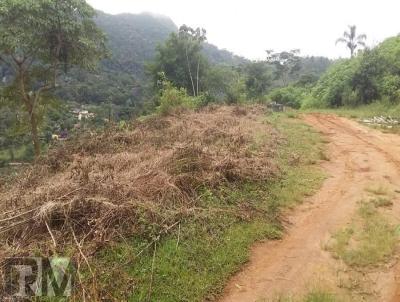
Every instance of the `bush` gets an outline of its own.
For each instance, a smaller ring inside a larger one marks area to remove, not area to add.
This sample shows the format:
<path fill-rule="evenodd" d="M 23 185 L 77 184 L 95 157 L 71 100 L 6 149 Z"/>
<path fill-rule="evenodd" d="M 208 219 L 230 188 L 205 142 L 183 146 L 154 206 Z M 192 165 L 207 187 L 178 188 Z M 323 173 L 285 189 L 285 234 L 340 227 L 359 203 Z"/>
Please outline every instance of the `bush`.
<path fill-rule="evenodd" d="M 317 99 L 310 94 L 309 94 L 305 96 L 302 102 L 301 107 L 303 109 L 308 109 L 315 108 L 319 109 L 327 107 L 327 104 L 326 104 L 320 101 L 322 100 Z"/>
<path fill-rule="evenodd" d="M 196 107 L 196 103 L 200 102 L 202 100 L 198 97 L 191 97 L 187 94 L 186 89 L 182 88 L 179 89 L 173 86 L 170 82 L 167 81 L 163 83 L 164 86 L 161 92 L 160 100 L 160 104 L 157 108 L 158 112 L 163 115 L 168 114 L 172 112 L 172 110 L 181 109 L 192 109 Z"/>
<path fill-rule="evenodd" d="M 313 89 L 312 91 L 312 95 L 318 102 L 321 108 L 322 107 L 326 106 L 331 107 L 335 107 L 342 106 L 344 102 L 343 99 L 346 95 L 345 92 L 351 89 L 351 82 L 357 70 L 358 64 L 358 59 L 345 60 L 342 60 L 335 64 L 331 66 L 325 74 L 321 78 Z"/>
<path fill-rule="evenodd" d="M 398 103 L 400 100 L 400 77 L 399 75 L 395 75 L 389 74 L 390 75 L 386 75 L 380 79 L 378 85 L 381 95 L 386 96 L 388 100 L 393 103 Z"/>
<path fill-rule="evenodd" d="M 275 89 L 271 92 L 268 94 L 267 99 L 268 100 L 288 106 L 297 109 L 301 107 L 302 102 L 306 97 L 309 91 L 305 88 L 293 86 L 286 86 L 288 87 L 279 88 Z"/>

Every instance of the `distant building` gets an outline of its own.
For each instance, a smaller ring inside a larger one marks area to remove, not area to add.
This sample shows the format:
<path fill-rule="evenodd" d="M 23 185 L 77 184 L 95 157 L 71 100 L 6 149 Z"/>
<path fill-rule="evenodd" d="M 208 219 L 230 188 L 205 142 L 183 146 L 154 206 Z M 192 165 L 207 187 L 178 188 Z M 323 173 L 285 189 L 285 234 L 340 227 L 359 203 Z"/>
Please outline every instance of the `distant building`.
<path fill-rule="evenodd" d="M 87 110 L 73 109 L 72 112 L 77 118 L 80 122 L 83 119 L 90 119 L 95 117 L 95 114 Z"/>

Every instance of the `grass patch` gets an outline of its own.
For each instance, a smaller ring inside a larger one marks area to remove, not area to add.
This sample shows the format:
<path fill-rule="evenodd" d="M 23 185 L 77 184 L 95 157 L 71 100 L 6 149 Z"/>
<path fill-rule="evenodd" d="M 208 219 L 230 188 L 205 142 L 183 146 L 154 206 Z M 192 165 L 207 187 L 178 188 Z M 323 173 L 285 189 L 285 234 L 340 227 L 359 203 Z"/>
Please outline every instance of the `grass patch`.
<path fill-rule="evenodd" d="M 314 111 L 326 113 L 333 113 L 344 117 L 356 119 L 362 118 L 366 118 L 376 116 L 383 116 L 400 117 L 400 105 L 394 105 L 390 103 L 382 102 L 375 102 L 370 104 L 356 107 L 343 107 L 332 109 L 326 109 L 310 110 L 311 112 Z"/>
<path fill-rule="evenodd" d="M 371 201 L 375 206 L 376 207 L 391 207 L 393 204 L 392 200 L 391 200 L 388 198 L 382 197 L 378 197 L 380 198 L 372 199 Z"/>
<path fill-rule="evenodd" d="M 339 116 L 357 120 L 367 118 L 371 118 L 376 116 L 380 116 L 396 118 L 400 118 L 400 105 L 395 105 L 390 103 L 382 102 L 375 102 L 370 104 L 356 107 L 343 107 L 331 109 L 306 110 L 306 112 L 318 112 L 331 114 L 335 114 Z M 400 134 L 400 125 L 391 125 L 391 127 L 387 127 L 371 124 L 369 127 L 379 130 L 385 133 L 391 133 Z"/>
<path fill-rule="evenodd" d="M 329 291 L 320 289 L 314 289 L 309 292 L 303 297 L 299 298 L 293 297 L 280 297 L 277 299 L 273 301 L 275 302 L 340 302 L 344 301 L 343 299 L 339 299 L 335 294 Z M 262 301 L 265 302 L 267 301 Z"/>
<path fill-rule="evenodd" d="M 336 297 L 333 293 L 328 292 L 319 290 L 317 290 L 309 293 L 303 300 L 305 302 L 334 302 L 338 301 Z"/>
<path fill-rule="evenodd" d="M 387 220 L 377 209 L 374 202 L 361 202 L 357 215 L 358 216 L 351 227 L 347 227 L 337 232 L 333 237 L 333 242 L 327 245 L 327 249 L 332 252 L 335 257 L 343 260 L 348 265 L 358 267 L 374 266 L 387 261 L 394 252 L 398 241 L 398 237 L 396 227 L 389 223 Z"/>
<path fill-rule="evenodd" d="M 379 196 L 383 196 L 388 194 L 388 189 L 382 185 L 377 185 L 373 186 L 366 188 L 366 191 L 372 194 Z"/>
<path fill-rule="evenodd" d="M 279 179 L 266 183 L 249 183 L 210 190 L 203 187 L 198 210 L 205 212 L 201 215 L 194 215 L 193 219 L 185 218 L 170 234 L 153 244 L 140 238 L 135 238 L 106 249 L 94 259 L 93 267 L 100 275 L 99 286 L 102 290 L 102 297 L 123 300 L 129 295 L 129 301 L 197 301 L 212 300 L 219 295 L 229 277 L 239 269 L 248 259 L 250 246 L 256 241 L 266 239 L 279 239 L 282 234 L 282 227 L 278 220 L 280 208 L 293 206 L 315 191 L 319 186 L 324 178 L 322 171 L 315 164 L 320 158 L 322 141 L 318 133 L 300 121 L 281 114 L 275 114 L 267 118 L 266 123 L 271 123 L 280 133 L 284 139 L 279 148 L 277 159 L 282 173 Z M 231 209 L 239 205 L 245 208 L 256 209 L 261 213 L 256 217 L 237 217 Z M 254 148 L 258 148 L 262 135 L 256 137 Z M 294 153 L 298 159 L 294 164 L 291 160 Z"/>

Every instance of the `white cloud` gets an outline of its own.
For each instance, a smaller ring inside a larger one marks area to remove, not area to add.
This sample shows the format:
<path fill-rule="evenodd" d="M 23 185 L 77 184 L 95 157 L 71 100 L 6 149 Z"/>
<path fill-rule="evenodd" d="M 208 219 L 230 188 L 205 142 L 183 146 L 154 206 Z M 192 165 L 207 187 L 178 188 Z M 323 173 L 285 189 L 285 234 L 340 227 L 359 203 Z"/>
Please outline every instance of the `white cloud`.
<path fill-rule="evenodd" d="M 186 24 L 193 27 L 201 26 L 206 29 L 209 42 L 249 58 L 256 59 L 265 58 L 265 49 L 284 50 L 300 48 L 303 55 L 321 55 L 330 57 L 349 56 L 343 45 L 335 46 L 335 41 L 343 32 L 349 24 L 356 24 L 360 33 L 366 33 L 368 37 L 367 44 L 374 45 L 386 38 L 400 33 L 400 24 L 398 20 L 398 13 L 400 9 L 400 1 L 396 0 L 328 0 L 277 0 L 273 1 L 265 0 L 205 0 L 199 1 L 185 0 L 87 0 L 93 7 L 114 14 L 126 12 L 131 13 L 152 12 L 169 16 L 177 25 Z"/>

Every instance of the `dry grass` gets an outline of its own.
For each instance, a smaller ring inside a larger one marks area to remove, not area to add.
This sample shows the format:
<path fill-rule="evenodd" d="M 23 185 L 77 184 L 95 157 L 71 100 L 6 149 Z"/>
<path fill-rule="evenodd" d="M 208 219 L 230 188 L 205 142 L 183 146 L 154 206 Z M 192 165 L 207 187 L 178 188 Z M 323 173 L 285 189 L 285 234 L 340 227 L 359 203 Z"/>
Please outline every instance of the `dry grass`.
<path fill-rule="evenodd" d="M 279 141 L 278 135 L 272 127 L 259 119 L 264 113 L 261 107 L 210 107 L 196 113 L 188 112 L 173 116 L 153 117 L 140 121 L 135 121 L 125 130 L 110 129 L 100 134 L 74 140 L 50 151 L 47 157 L 18 177 L 18 181 L 11 186 L 0 188 L 0 240 L 4 255 L 20 254 L 29 249 L 39 250 L 43 254 L 52 254 L 61 251 L 65 252 L 65 247 L 77 241 L 85 247 L 85 252 L 89 255 L 109 242 L 128 236 L 135 235 L 154 238 L 174 227 L 181 218 L 195 215 L 200 189 L 206 187 L 212 189 L 226 183 L 242 183 L 248 181 L 268 181 L 279 172 L 274 161 L 276 146 Z M 263 139 L 259 140 L 261 132 Z"/>

